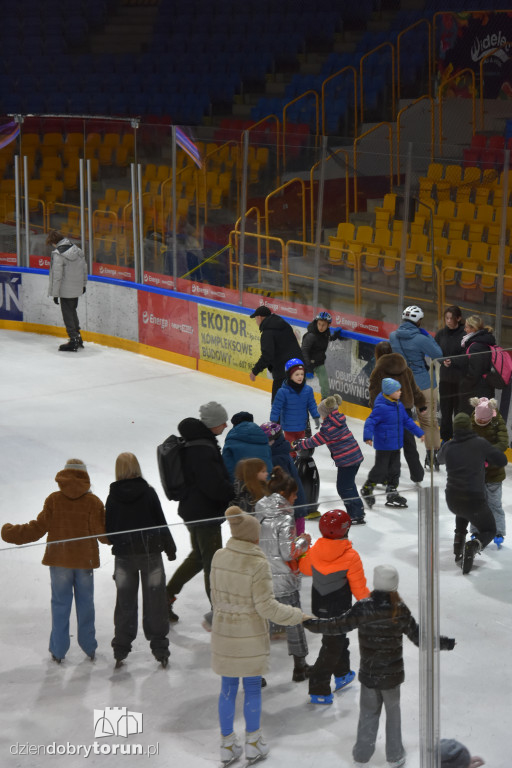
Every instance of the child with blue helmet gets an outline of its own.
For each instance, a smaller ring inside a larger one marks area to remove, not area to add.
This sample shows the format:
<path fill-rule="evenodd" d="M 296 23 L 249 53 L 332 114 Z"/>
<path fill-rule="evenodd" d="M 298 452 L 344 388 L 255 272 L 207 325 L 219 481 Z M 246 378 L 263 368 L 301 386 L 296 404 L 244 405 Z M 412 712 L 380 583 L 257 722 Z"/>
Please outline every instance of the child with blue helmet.
<path fill-rule="evenodd" d="M 314 419 L 316 428 L 320 427 L 320 415 L 318 411 L 312 388 L 305 383 L 305 367 L 303 361 L 297 358 L 292 358 L 284 365 L 287 377 L 278 391 L 273 402 L 270 414 L 270 422 L 280 422 L 286 439 L 292 443 L 305 436 L 309 415 Z"/>

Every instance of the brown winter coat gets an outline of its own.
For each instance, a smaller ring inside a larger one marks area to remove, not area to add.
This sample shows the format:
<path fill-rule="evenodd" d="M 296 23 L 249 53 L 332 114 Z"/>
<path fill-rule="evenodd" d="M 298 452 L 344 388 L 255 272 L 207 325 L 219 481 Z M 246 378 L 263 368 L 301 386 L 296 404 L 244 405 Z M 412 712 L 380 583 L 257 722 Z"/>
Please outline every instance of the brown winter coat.
<path fill-rule="evenodd" d="M 234 677 L 259 676 L 268 672 L 270 649 L 268 620 L 284 626 L 301 623 L 303 615 L 301 609 L 279 603 L 274 597 L 270 565 L 262 549 L 254 543 L 231 538 L 223 549 L 218 550 L 213 557 L 210 578 L 213 613 L 213 621 L 211 638 L 212 670 L 220 675 Z"/>
<path fill-rule="evenodd" d="M 415 381 L 414 376 L 405 359 L 400 353 L 389 353 L 381 356 L 376 362 L 375 367 L 370 376 L 369 383 L 369 393 L 370 407 L 373 407 L 376 397 L 381 391 L 382 380 L 389 377 L 398 381 L 401 385 L 402 392 L 401 397 L 401 401 L 406 409 L 411 409 L 414 405 L 418 410 L 426 406 L 426 400 L 424 396 Z"/>
<path fill-rule="evenodd" d="M 90 481 L 87 471 L 66 469 L 58 472 L 55 479 L 61 489 L 48 496 L 37 519 L 25 524 L 14 525 L 7 523 L 0 529 L 3 541 L 19 545 L 37 541 L 47 533 L 47 545 L 42 563 L 49 566 L 56 566 L 75 569 L 85 569 L 98 568 L 100 564 L 97 538 L 91 538 L 51 545 L 50 542 L 96 535 L 102 543 L 110 543 L 105 535 L 105 512 L 103 503 L 99 498 L 90 492 Z"/>

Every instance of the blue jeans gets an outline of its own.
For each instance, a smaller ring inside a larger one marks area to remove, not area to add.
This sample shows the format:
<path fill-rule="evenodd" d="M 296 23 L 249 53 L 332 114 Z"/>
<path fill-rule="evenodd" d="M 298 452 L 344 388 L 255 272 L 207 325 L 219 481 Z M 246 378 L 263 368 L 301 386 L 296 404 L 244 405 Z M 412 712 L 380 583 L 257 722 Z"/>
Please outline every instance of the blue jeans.
<path fill-rule="evenodd" d="M 73 569 L 61 567 L 50 566 L 52 627 L 49 645 L 49 651 L 58 659 L 64 658 L 70 646 L 69 621 L 74 593 L 77 622 L 77 637 L 79 645 L 87 656 L 91 656 L 95 653 L 97 646 L 95 634 L 94 583 L 93 569 Z"/>
<path fill-rule="evenodd" d="M 236 700 L 239 684 L 239 678 L 222 676 L 221 681 L 221 691 L 218 704 L 219 717 L 222 736 L 228 736 L 233 732 Z M 260 729 L 261 709 L 261 676 L 242 677 L 244 692 L 244 715 L 247 732 L 253 732 Z"/>
<path fill-rule="evenodd" d="M 355 478 L 357 474 L 360 464 L 349 466 L 342 466 L 338 467 L 337 482 L 337 491 L 340 497 L 344 502 L 347 512 L 353 520 L 364 517 L 364 506 L 357 489 L 355 482 Z"/>

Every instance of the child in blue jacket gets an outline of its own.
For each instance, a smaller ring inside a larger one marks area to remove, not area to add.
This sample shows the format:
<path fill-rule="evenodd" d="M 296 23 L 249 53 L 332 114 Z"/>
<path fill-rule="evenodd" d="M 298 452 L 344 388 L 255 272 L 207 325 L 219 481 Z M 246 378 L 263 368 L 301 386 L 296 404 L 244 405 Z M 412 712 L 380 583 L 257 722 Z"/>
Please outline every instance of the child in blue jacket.
<path fill-rule="evenodd" d="M 304 437 L 308 419 L 308 412 L 313 417 L 317 430 L 320 425 L 320 417 L 314 397 L 313 389 L 305 383 L 305 371 L 304 362 L 294 357 L 285 364 L 285 370 L 288 376 L 278 391 L 273 402 L 270 417 L 270 422 L 280 422 L 284 432 L 285 439 L 292 443 Z"/>
<path fill-rule="evenodd" d="M 405 428 L 424 441 L 424 432 L 407 413 L 405 408 L 400 401 L 401 393 L 401 386 L 399 382 L 391 378 L 384 378 L 381 387 L 381 392 L 376 398 L 372 412 L 365 422 L 363 436 L 364 441 L 369 445 L 374 445 L 376 452 L 375 462 L 361 491 L 361 495 L 370 509 L 376 501 L 373 495 L 373 489 L 376 484 L 385 484 L 387 497 L 386 506 L 407 507 L 406 499 L 398 494 L 397 490 L 400 474 L 400 451 L 403 445 L 403 437 Z"/>

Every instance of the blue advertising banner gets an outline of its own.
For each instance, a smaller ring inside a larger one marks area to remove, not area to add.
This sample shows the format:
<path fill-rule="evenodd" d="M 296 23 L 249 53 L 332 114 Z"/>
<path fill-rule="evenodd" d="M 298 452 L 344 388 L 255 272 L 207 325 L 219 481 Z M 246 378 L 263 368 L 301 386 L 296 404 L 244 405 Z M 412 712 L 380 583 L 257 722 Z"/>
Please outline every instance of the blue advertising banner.
<path fill-rule="evenodd" d="M 18 273 L 0 271 L 0 318 L 8 320 L 23 321 L 23 310 L 21 298 L 21 294 L 22 274 Z"/>

